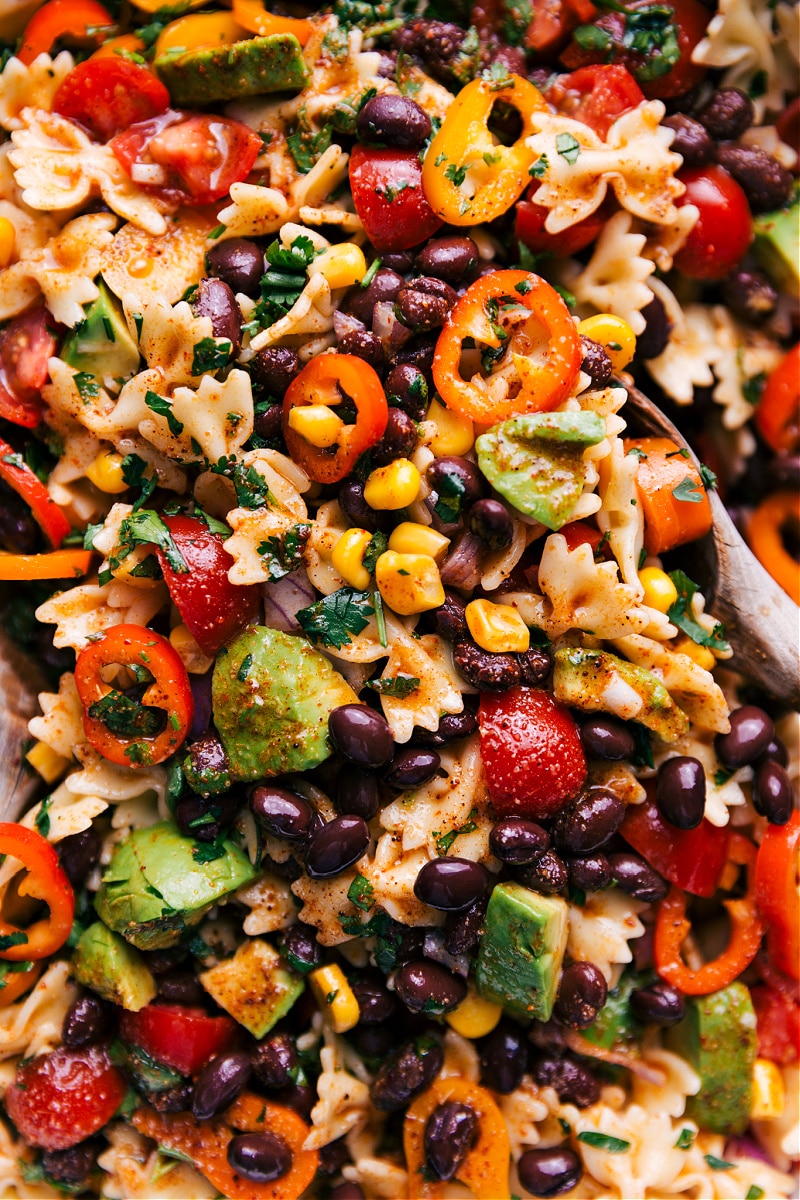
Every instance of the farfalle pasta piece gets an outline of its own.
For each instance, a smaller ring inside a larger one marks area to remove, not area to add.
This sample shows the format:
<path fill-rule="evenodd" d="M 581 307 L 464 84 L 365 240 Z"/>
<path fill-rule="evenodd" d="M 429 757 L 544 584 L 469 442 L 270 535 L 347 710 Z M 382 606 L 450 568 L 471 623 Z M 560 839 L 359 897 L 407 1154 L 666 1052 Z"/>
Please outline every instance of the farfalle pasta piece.
<path fill-rule="evenodd" d="M 674 201 L 686 188 L 674 175 L 682 163 L 681 157 L 669 151 L 674 134 L 659 124 L 665 113 L 664 104 L 657 100 L 643 102 L 613 122 L 605 141 L 581 122 L 543 111 L 531 113 L 531 123 L 536 132 L 527 139 L 527 145 L 537 156 L 542 169 L 535 203 L 550 210 L 545 223 L 546 230 L 555 235 L 591 214 L 599 207 L 610 186 L 623 207 L 640 219 L 659 225 L 674 222 L 677 212 Z"/>
<path fill-rule="evenodd" d="M 236 899 L 250 910 L 243 923 L 243 930 L 249 936 L 257 936 L 261 934 L 275 932 L 292 924 L 297 910 L 288 881 L 268 871 L 264 871 L 255 881 L 237 891 Z"/>
<path fill-rule="evenodd" d="M 66 786 L 66 781 L 56 788 L 46 800 L 38 802 L 21 817 L 18 824 L 28 829 L 40 831 L 40 818 L 44 812 L 47 819 L 47 840 L 54 844 L 84 831 L 90 827 L 94 819 L 108 808 L 108 802 L 100 797 L 89 795 L 76 795 Z M 11 857 L 6 857 L 0 868 L 0 890 L 22 870 L 22 863 Z"/>
<path fill-rule="evenodd" d="M 381 705 L 395 741 L 402 744 L 410 740 L 415 726 L 432 731 L 438 729 L 441 716 L 463 712 L 463 698 L 449 648 L 435 635 L 426 635 L 418 639 L 412 638 L 400 624 L 392 621 L 392 632 L 389 641 L 390 653 L 381 678 L 387 680 L 405 676 L 418 679 L 420 684 L 404 697 L 381 694 Z"/>
<path fill-rule="evenodd" d="M 171 1157 L 167 1158 L 127 1122 L 120 1121 L 109 1125 L 104 1132 L 109 1144 L 98 1157 L 98 1166 L 103 1172 L 102 1195 L 110 1200 L 213 1200 L 219 1191 L 188 1162 Z"/>
<path fill-rule="evenodd" d="M 518 1086 L 512 1092 L 498 1097 L 498 1101 L 509 1135 L 512 1159 L 516 1162 L 526 1150 L 540 1144 L 542 1137 L 538 1126 L 546 1121 L 550 1114 L 550 1107 L 545 1096 L 546 1089 L 540 1089 L 530 1076 L 525 1074 Z"/>
<path fill-rule="evenodd" d="M 631 1074 L 632 1096 L 634 1102 L 652 1110 L 661 1110 L 675 1118 L 682 1117 L 685 1111 L 687 1098 L 698 1094 L 701 1087 L 701 1079 L 687 1060 L 668 1050 L 645 1045 L 642 1049 L 642 1057 L 645 1063 L 656 1068 L 663 1076 L 663 1082 L 658 1084 L 638 1074 Z"/>
<path fill-rule="evenodd" d="M 664 1197 L 671 1194 L 678 1176 L 685 1165 L 686 1153 L 675 1145 L 680 1129 L 666 1112 L 633 1103 L 619 1112 L 601 1103 L 582 1110 L 570 1105 L 563 1109 L 572 1128 L 571 1136 L 574 1148 L 580 1153 L 588 1173 L 607 1189 L 602 1194 L 607 1197 L 627 1200 L 631 1197 Z M 577 1140 L 579 1134 L 597 1133 L 628 1143 L 624 1153 L 614 1152 L 603 1144 L 597 1145 Z"/>
<path fill-rule="evenodd" d="M 706 778 L 706 792 L 704 816 L 709 823 L 717 827 L 724 827 L 730 820 L 730 809 L 744 807 L 748 798 L 741 787 L 752 779 L 752 768 L 746 765 L 731 773 L 722 764 L 716 755 L 711 736 L 690 733 L 664 751 L 654 753 L 656 767 L 674 754 L 683 755 L 695 758 L 702 764 Z"/>
<path fill-rule="evenodd" d="M 332 565 L 331 556 L 335 546 L 350 524 L 340 507 L 337 501 L 326 501 L 319 506 L 304 553 L 308 577 L 314 587 L 324 595 L 328 595 L 345 586 L 346 581 Z"/>
<path fill-rule="evenodd" d="M 572 289 L 579 303 L 590 305 L 598 312 L 609 312 L 626 320 L 637 336 L 643 332 L 646 323 L 641 311 L 653 300 L 653 293 L 646 281 L 655 270 L 655 264 L 642 255 L 647 242 L 644 234 L 632 232 L 633 219 L 629 213 L 622 211 L 614 214 L 605 225 L 595 245 L 592 257 L 572 282 Z"/>
<path fill-rule="evenodd" d="M 56 92 L 62 81 L 75 65 L 72 55 L 66 51 L 62 51 L 53 58 L 48 54 L 39 54 L 28 66 L 15 56 L 9 58 L 0 74 L 0 128 L 9 131 L 23 128 L 25 123 L 22 117 L 23 110 L 27 108 L 49 112 Z"/>
<path fill-rule="evenodd" d="M 300 219 L 306 221 L 320 203 L 346 179 L 348 156 L 338 145 L 330 145 L 307 174 L 298 176 L 287 188 L 286 193 L 274 187 L 266 187 L 245 183 L 234 183 L 230 190 L 231 204 L 219 211 L 219 222 L 225 226 L 223 237 L 258 237 L 277 232 L 284 223 Z M 307 209 L 305 216 L 301 215 L 301 209 Z"/>
<path fill-rule="evenodd" d="M 177 386 L 170 397 L 171 421 L 159 414 L 153 414 L 138 423 L 139 432 L 163 454 L 176 457 L 183 461 L 201 461 L 205 458 L 211 462 L 236 454 L 253 432 L 254 413 L 250 377 L 246 371 L 235 369 L 222 382 L 209 374 L 203 376 L 197 389 Z"/>
<path fill-rule="evenodd" d="M 29 253 L 0 274 L 0 320 L 5 320 L 24 311 L 41 291 L 47 307 L 55 319 L 72 328 L 85 318 L 84 306 L 95 300 L 99 294 L 94 279 L 99 271 L 103 248 L 111 242 L 116 219 L 112 214 L 96 213 L 79 217 L 71 221 L 42 248 Z"/>
<path fill-rule="evenodd" d="M 81 769 L 67 776 L 63 786 L 76 795 L 96 795 L 113 805 L 144 796 L 153 798 L 161 809 L 165 803 L 167 780 L 166 768 L 158 766 L 138 769 L 134 772 L 111 763 L 87 745 L 77 747 L 76 755 L 81 763 Z"/>
<path fill-rule="evenodd" d="M 617 561 L 623 581 L 633 589 L 639 602 L 643 599 L 644 591 L 639 578 L 638 569 L 644 534 L 644 524 L 641 505 L 638 501 L 636 479 L 638 467 L 638 456 L 626 454 L 622 440 L 616 436 L 611 443 L 611 452 L 602 462 L 598 488 L 603 504 L 597 515 L 598 524 L 602 532 L 608 535 L 608 543 Z"/>
<path fill-rule="evenodd" d="M 43 715 L 32 717 L 28 724 L 28 731 L 32 737 L 43 742 L 62 758 L 70 759 L 75 745 L 84 740 L 82 721 L 82 708 L 72 672 L 65 672 L 59 679 L 58 693 L 41 692 L 37 697 Z"/>
<path fill-rule="evenodd" d="M 132 182 L 109 146 L 96 144 L 74 123 L 57 115 L 26 108 L 20 113 L 21 127 L 11 133 L 14 149 L 8 153 L 25 203 L 32 208 L 46 212 L 56 212 L 78 208 L 97 194 L 118 215 L 153 234 L 163 234 L 168 226 L 160 206 Z"/>
<path fill-rule="evenodd" d="M 83 649 L 98 634 L 115 625 L 129 623 L 146 626 L 168 599 L 166 585 L 160 584 L 155 588 L 146 590 L 134 588 L 120 581 L 101 586 L 96 583 L 83 584 L 64 592 L 56 593 L 36 609 L 36 619 L 44 624 L 55 624 L 54 644 L 59 648 Z"/>
<path fill-rule="evenodd" d="M 679 706 L 698 728 L 724 734 L 730 731 L 729 710 L 724 694 L 710 672 L 696 663 L 691 657 L 669 646 L 640 635 L 632 635 L 614 640 L 614 645 L 628 660 L 656 674 L 662 681 Z"/>
<path fill-rule="evenodd" d="M 370 1098 L 368 1085 L 347 1070 L 343 1042 L 327 1028 L 323 1031 L 325 1043 L 319 1054 L 322 1070 L 316 1082 L 318 1099 L 310 1114 L 311 1130 L 304 1142 L 304 1149 L 316 1150 L 367 1124 L 370 1110 Z"/>
<path fill-rule="evenodd" d="M 69 963 L 60 961 L 49 966 L 27 997 L 0 1010 L 0 1061 L 16 1055 L 27 1057 L 51 1051 L 61 1044 L 61 1031 L 66 1012 L 77 995 L 77 989 L 69 980 Z"/>
<path fill-rule="evenodd" d="M 763 375 L 769 375 L 781 360 L 782 351 L 778 344 L 756 330 L 747 329 L 722 306 L 716 306 L 711 310 L 715 329 L 715 340 L 718 352 L 713 368 L 717 381 L 712 393 L 713 400 L 722 407 L 721 422 L 726 429 L 739 429 L 753 417 L 753 402 L 746 397 L 745 388 L 749 382 Z"/>
<path fill-rule="evenodd" d="M 644 935 L 645 927 L 639 919 L 639 915 L 648 905 L 617 890 L 605 890 L 587 894 L 583 907 L 571 903 L 569 910 L 568 954 L 575 960 L 592 962 L 602 971 L 608 983 L 612 983 L 613 968 L 632 962 L 633 956 L 628 942 Z"/>
<path fill-rule="evenodd" d="M 130 325 L 134 314 L 144 314 L 150 305 L 159 300 L 172 304 L 178 301 L 189 287 L 198 283 L 205 273 L 204 257 L 211 244 L 207 237 L 213 226 L 213 219 L 195 209 L 182 209 L 179 221 L 168 222 L 164 230 L 153 230 L 133 222 L 123 226 L 103 253 L 102 274 L 110 289 L 121 299 Z"/>
<path fill-rule="evenodd" d="M 712 68 L 725 68 L 722 85 L 728 87 L 739 87 L 752 97 L 757 119 L 761 118 L 766 109 L 779 113 L 783 107 L 783 92 L 773 47 L 772 20 L 774 6 L 761 0 L 719 0 L 718 10 L 708 23 L 705 36 L 692 51 L 692 61 Z M 763 81 L 763 88 L 759 94 L 753 94 L 753 83 L 756 76 Z"/>
<path fill-rule="evenodd" d="M 276 344 L 285 338 L 302 334 L 318 336 L 325 334 L 333 329 L 333 315 L 336 308 L 330 286 L 322 274 L 318 272 L 311 275 L 301 294 L 288 313 L 266 329 L 258 333 L 251 339 L 249 349 L 255 352 Z"/>
<path fill-rule="evenodd" d="M 645 361 L 646 370 L 665 392 L 678 404 L 686 405 L 692 403 L 695 387 L 711 387 L 715 382 L 712 368 L 720 358 L 720 348 L 716 345 L 715 327 L 711 310 L 703 304 L 688 304 L 683 308 L 670 290 L 661 280 L 652 280 L 652 289 L 664 306 L 671 329 L 668 343 L 660 355 Z"/>

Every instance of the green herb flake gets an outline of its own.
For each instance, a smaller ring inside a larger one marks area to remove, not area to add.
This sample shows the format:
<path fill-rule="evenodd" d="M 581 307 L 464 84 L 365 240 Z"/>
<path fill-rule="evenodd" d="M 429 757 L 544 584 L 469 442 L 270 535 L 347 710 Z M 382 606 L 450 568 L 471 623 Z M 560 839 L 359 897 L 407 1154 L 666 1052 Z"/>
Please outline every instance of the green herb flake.
<path fill-rule="evenodd" d="M 690 1148 L 694 1143 L 696 1135 L 695 1131 L 687 1127 L 682 1128 L 675 1144 L 675 1148 L 686 1150 Z"/>
<path fill-rule="evenodd" d="M 157 485 L 158 479 L 155 470 L 149 477 L 145 473 L 148 469 L 148 465 L 145 460 L 135 453 L 128 453 L 122 460 L 121 468 L 123 480 L 128 487 L 135 488 L 140 488 L 140 493 L 133 505 L 134 511 L 138 511 L 149 499 Z"/>
<path fill-rule="evenodd" d="M 172 401 L 153 391 L 147 391 L 144 398 L 146 406 L 155 413 L 165 418 L 169 429 L 173 435 L 178 436 L 183 433 L 184 425 L 174 415 L 172 408 Z"/>
<path fill-rule="evenodd" d="M 198 842 L 192 848 L 192 859 L 199 864 L 203 864 L 211 862 L 223 857 L 228 853 L 224 841 L 224 836 L 220 835 L 218 838 L 211 842 Z"/>
<path fill-rule="evenodd" d="M 464 825 L 457 827 L 443 834 L 434 830 L 433 835 L 437 856 L 442 857 L 446 856 L 457 838 L 461 835 L 470 833 L 475 831 L 478 827 L 474 819 L 477 815 L 477 809 L 472 809 L 469 815 L 469 819 Z"/>
<path fill-rule="evenodd" d="M 164 521 L 157 512 L 147 509 L 139 509 L 123 520 L 120 526 L 118 548 L 115 554 L 110 558 L 109 562 L 112 572 L 124 561 L 137 545 L 154 544 L 161 550 L 170 568 L 178 574 L 189 574 L 189 568 Z"/>
<path fill-rule="evenodd" d="M 229 340 L 206 337 L 193 346 L 192 376 L 198 376 L 208 372 L 213 372 L 226 367 L 232 355 L 233 345 Z"/>
<path fill-rule="evenodd" d="M 421 678 L 403 675 L 392 677 L 386 677 L 367 681 L 364 686 L 374 691 L 380 695 L 401 699 L 405 699 L 420 687 Z"/>
<path fill-rule="evenodd" d="M 227 228 L 226 224 L 219 224 L 207 234 L 207 240 L 217 240 L 226 232 Z"/>
<path fill-rule="evenodd" d="M 302 174 L 308 174 L 322 155 L 330 146 L 332 138 L 332 130 L 329 124 L 315 133 L 302 116 L 298 121 L 298 128 L 286 138 L 287 145 L 298 170 Z"/>
<path fill-rule="evenodd" d="M 464 182 L 466 178 L 467 170 L 465 166 L 451 163 L 445 170 L 444 174 L 446 179 L 453 183 L 456 188 L 460 187 Z"/>
<path fill-rule="evenodd" d="M 253 654 L 248 654 L 244 656 L 237 672 L 237 680 L 240 682 L 245 682 L 249 674 L 253 661 Z"/>
<path fill-rule="evenodd" d="M 373 884 L 364 876 L 358 873 L 348 888 L 347 896 L 353 905 L 363 911 L 368 911 L 374 907 L 375 901 Z"/>
<path fill-rule="evenodd" d="M 718 478 L 714 471 L 704 464 L 702 462 L 699 466 L 699 471 L 703 485 L 707 490 L 711 490 L 717 488 Z"/>
<path fill-rule="evenodd" d="M 311 641 L 322 646 L 330 646 L 338 649 L 351 643 L 351 635 L 358 635 L 368 624 L 368 619 L 375 611 L 370 602 L 370 592 L 362 592 L 350 587 L 343 587 L 300 611 L 296 615 L 301 627 Z"/>
<path fill-rule="evenodd" d="M 706 1154 L 704 1157 L 705 1161 L 711 1170 L 718 1171 L 729 1170 L 734 1168 L 736 1164 L 719 1158 L 711 1154 Z"/>
<path fill-rule="evenodd" d="M 735 773 L 735 770 L 730 768 L 719 768 L 714 772 L 713 779 L 714 785 L 718 788 L 722 787 L 732 778 Z"/>
<path fill-rule="evenodd" d="M 378 558 L 388 549 L 388 536 L 381 531 L 377 531 L 371 538 L 365 549 L 362 560 L 362 564 L 367 571 L 372 575 L 375 571 Z"/>
<path fill-rule="evenodd" d="M 259 544 L 256 551 L 262 558 L 266 573 L 270 581 L 277 581 L 288 575 L 302 565 L 304 548 L 311 532 L 311 525 L 306 523 L 298 523 L 279 536 L 274 535 Z"/>
<path fill-rule="evenodd" d="M 463 500 L 465 493 L 465 484 L 458 475 L 452 473 L 442 475 L 438 482 L 438 488 L 434 505 L 434 511 L 441 521 L 447 524 L 458 521 L 461 515 Z"/>
<path fill-rule="evenodd" d="M 558 154 L 566 160 L 569 165 L 574 165 L 580 155 L 581 149 L 581 145 L 574 136 L 568 133 L 559 133 L 556 138 L 556 147 Z"/>
<path fill-rule="evenodd" d="M 78 372 L 73 377 L 73 382 L 84 404 L 88 404 L 90 400 L 99 396 L 100 388 L 96 380 L 94 375 L 88 372 Z"/>
<path fill-rule="evenodd" d="M 745 1200 L 761 1200 L 766 1195 L 763 1189 L 756 1185 L 751 1185 L 746 1195 Z"/>
<path fill-rule="evenodd" d="M 730 649 L 724 635 L 724 627 L 718 622 L 710 633 L 695 620 L 692 611 L 692 600 L 699 587 L 682 571 L 676 570 L 668 573 L 678 593 L 678 598 L 670 607 L 667 613 L 668 619 L 697 644 L 725 653 Z"/>
<path fill-rule="evenodd" d="M 547 156 L 542 153 L 529 169 L 529 175 L 535 178 L 540 179 L 544 177 L 549 167 L 549 162 Z"/>
<path fill-rule="evenodd" d="M 678 485 L 672 489 L 672 494 L 679 502 L 702 503 L 704 497 L 704 493 L 703 489 L 692 477 L 687 475 Z"/>
<path fill-rule="evenodd" d="M 49 811 L 52 805 L 52 797 L 47 797 L 42 802 L 35 819 L 35 825 L 37 830 L 42 837 L 47 838 L 50 832 L 51 822 Z"/>
<path fill-rule="evenodd" d="M 578 1134 L 577 1140 L 592 1147 L 614 1154 L 627 1152 L 631 1145 L 629 1141 L 595 1131 L 585 1131 Z"/>

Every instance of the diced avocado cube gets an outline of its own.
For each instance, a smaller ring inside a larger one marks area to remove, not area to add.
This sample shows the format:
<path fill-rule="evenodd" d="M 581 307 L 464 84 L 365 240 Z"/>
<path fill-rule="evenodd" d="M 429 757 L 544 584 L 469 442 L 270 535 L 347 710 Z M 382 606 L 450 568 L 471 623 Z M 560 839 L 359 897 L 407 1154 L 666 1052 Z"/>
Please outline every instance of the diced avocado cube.
<path fill-rule="evenodd" d="M 87 307 L 85 319 L 66 336 L 61 352 L 61 358 L 79 372 L 85 372 L 94 376 L 100 384 L 106 376 L 126 379 L 137 370 L 140 358 L 139 346 L 131 335 L 120 304 L 107 288 L 103 281 L 97 283 L 99 294 L 98 298 Z"/>
<path fill-rule="evenodd" d="M 245 854 L 230 841 L 222 840 L 219 856 L 208 861 L 206 854 L 193 854 L 202 844 L 181 835 L 172 823 L 162 822 L 146 829 L 137 829 L 115 850 L 95 900 L 97 912 L 105 924 L 139 949 L 148 950 L 167 948 L 176 944 L 185 930 L 197 924 L 211 905 L 254 878 L 256 873 Z"/>
<path fill-rule="evenodd" d="M 707 996 L 687 997 L 686 1018 L 667 1033 L 668 1046 L 687 1060 L 701 1077 L 700 1093 L 688 1098 L 686 1112 L 701 1128 L 726 1135 L 743 1133 L 749 1123 L 752 1094 L 752 1080 L 757 1051 L 756 1017 L 748 988 L 739 981 Z"/>
<path fill-rule="evenodd" d="M 299 42 L 293 34 L 271 34 L 219 46 L 208 46 L 179 53 L 167 52 L 154 60 L 154 69 L 168 89 L 173 103 L 179 106 L 206 106 L 210 103 L 275 92 L 302 90 L 307 80 L 308 74 Z"/>
<path fill-rule="evenodd" d="M 582 493 L 585 480 L 584 449 L 600 442 L 607 435 L 604 418 L 591 411 L 525 414 L 496 425 L 476 440 L 476 449 L 481 470 L 495 489 L 520 511 L 534 518 L 552 530 L 558 530 L 568 521 Z"/>
<path fill-rule="evenodd" d="M 277 951 L 263 939 L 252 939 L 241 945 L 232 958 L 223 961 L 200 975 L 201 984 L 217 1004 L 258 1039 L 263 1038 L 282 1017 L 288 1012 L 304 990 L 304 981 L 287 968 Z"/>
<path fill-rule="evenodd" d="M 75 948 L 72 960 L 72 972 L 76 980 L 105 999 L 129 1011 L 137 1012 L 155 998 L 157 991 L 156 983 L 141 954 L 116 933 L 107 928 L 102 922 L 98 921 L 88 927 L 81 936 Z"/>
<path fill-rule="evenodd" d="M 214 721 L 229 759 L 231 778 L 246 781 L 312 768 L 327 759 L 332 751 L 327 736 L 329 714 L 340 705 L 358 702 L 355 693 L 321 653 L 311 647 L 305 640 L 267 627 L 251 626 L 219 652 L 214 670 L 212 689 Z"/>
<path fill-rule="evenodd" d="M 625 1048 L 641 1036 L 641 1027 L 635 1018 L 630 1006 L 630 997 L 632 992 L 653 981 L 654 974 L 629 970 L 623 974 L 616 987 L 609 991 L 606 1002 L 591 1025 L 581 1031 L 585 1039 L 604 1049 Z"/>
<path fill-rule="evenodd" d="M 551 1017 L 568 935 L 568 907 L 566 901 L 558 897 L 542 895 L 515 883 L 503 883 L 494 887 L 487 910 L 484 933 L 480 942 L 476 970 L 476 985 L 482 996 L 521 1016 L 547 1021 Z"/>
<path fill-rule="evenodd" d="M 794 295 L 800 290 L 800 184 L 796 184 L 793 199 L 789 205 L 777 211 L 760 215 L 754 219 L 754 252 L 765 271 L 778 287 Z"/>
<path fill-rule="evenodd" d="M 690 725 L 689 718 L 677 705 L 661 680 L 651 672 L 604 651 L 575 648 L 562 648 L 556 651 L 553 678 L 553 689 L 556 699 L 571 707 L 590 712 L 599 711 L 610 712 L 624 719 L 635 720 L 653 732 L 665 743 L 675 742 L 687 733 Z"/>

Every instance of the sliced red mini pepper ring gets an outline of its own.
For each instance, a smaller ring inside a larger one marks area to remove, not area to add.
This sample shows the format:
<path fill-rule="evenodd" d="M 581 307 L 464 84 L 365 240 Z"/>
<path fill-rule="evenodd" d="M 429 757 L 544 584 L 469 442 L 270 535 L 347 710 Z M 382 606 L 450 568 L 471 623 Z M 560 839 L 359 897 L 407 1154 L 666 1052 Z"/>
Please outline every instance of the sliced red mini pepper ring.
<path fill-rule="evenodd" d="M 748 888 L 744 898 L 723 901 L 730 917 L 731 929 L 728 946 L 719 956 L 696 970 L 686 965 L 681 955 L 681 946 L 692 926 L 686 914 L 687 906 L 686 894 L 675 886 L 659 906 L 655 930 L 654 951 L 656 969 L 661 977 L 686 995 L 707 995 L 731 984 L 752 961 L 758 951 L 765 928 L 755 897 L 755 879 L 756 847 L 742 834 L 732 833 L 729 846 L 729 860 L 747 868 Z"/>
<path fill-rule="evenodd" d="M 51 0 L 35 13 L 25 29 L 17 56 L 25 65 L 30 65 L 38 55 L 50 52 L 57 41 L 64 36 L 98 45 L 103 39 L 103 31 L 112 32 L 115 23 L 108 11 L 95 0 Z"/>
<path fill-rule="evenodd" d="M 796 809 L 785 826 L 769 825 L 759 848 L 755 872 L 755 892 L 760 909 L 769 926 L 768 941 L 770 956 L 777 968 L 795 980 L 800 976 L 800 812 Z"/>
<path fill-rule="evenodd" d="M 193 716 L 193 698 L 186 670 L 178 654 L 166 638 L 142 626 L 123 624 L 110 629 L 97 641 L 84 648 L 78 655 L 75 672 L 75 681 L 83 709 L 83 724 L 87 739 L 96 751 L 109 761 L 121 766 L 146 767 L 162 762 L 177 750 L 186 738 Z M 114 665 L 127 667 L 151 681 L 138 703 L 104 681 L 101 671 Z M 164 709 L 165 723 L 153 709 Z"/>
<path fill-rule="evenodd" d="M 370 365 L 353 355 L 324 354 L 312 359 L 292 382 L 286 392 L 283 404 L 283 433 L 289 453 L 314 481 L 327 484 L 340 481 L 350 473 L 359 456 L 381 438 L 388 420 L 388 406 L 380 378 Z M 338 430 L 336 442 L 328 446 L 315 445 L 293 426 L 291 414 L 294 409 L 314 405 L 329 406 L 334 412 L 346 397 L 355 405 L 357 416 L 355 424 L 345 424 Z"/>
<path fill-rule="evenodd" d="M 519 270 L 500 270 L 483 276 L 472 284 L 454 306 L 437 341 L 432 373 L 438 393 L 448 407 L 479 423 L 492 424 L 523 413 L 551 411 L 567 399 L 578 375 L 582 355 L 579 334 L 564 300 L 548 282 L 533 273 Z M 468 337 L 496 351 L 508 344 L 522 385 L 515 396 L 496 393 L 480 373 L 467 380 L 461 374 L 462 344 Z M 531 316 L 515 326 L 512 333 L 505 332 L 497 322 L 506 306 L 529 310 Z"/>
<path fill-rule="evenodd" d="M 547 111 L 547 105 L 537 88 L 520 76 L 511 74 L 504 80 L 475 79 L 461 90 L 451 105 L 425 156 L 422 172 L 423 188 L 430 207 L 444 220 L 453 225 L 475 225 L 495 219 L 508 210 L 530 182 L 529 169 L 537 156 L 527 145 L 527 138 L 535 132 L 530 119 L 534 111 Z M 498 100 L 516 108 L 522 120 L 522 131 L 511 147 L 495 143 L 488 126 L 491 110 Z M 471 195 L 462 188 L 465 182 L 475 186 Z"/>
<path fill-rule="evenodd" d="M 50 843 L 36 831 L 11 822 L 1 822 L 0 827 L 0 854 L 14 858 L 23 864 L 28 873 L 20 887 L 20 893 L 44 901 L 50 910 L 47 917 L 36 921 L 25 931 L 0 919 L 0 959 L 17 962 L 36 961 L 50 956 L 60 949 L 70 935 L 74 914 L 74 892 L 60 865 L 56 852 Z"/>
<path fill-rule="evenodd" d="M 63 512 L 51 498 L 46 488 L 11 445 L 0 439 L 0 478 L 14 490 L 30 507 L 33 515 L 55 550 L 72 529 Z"/>

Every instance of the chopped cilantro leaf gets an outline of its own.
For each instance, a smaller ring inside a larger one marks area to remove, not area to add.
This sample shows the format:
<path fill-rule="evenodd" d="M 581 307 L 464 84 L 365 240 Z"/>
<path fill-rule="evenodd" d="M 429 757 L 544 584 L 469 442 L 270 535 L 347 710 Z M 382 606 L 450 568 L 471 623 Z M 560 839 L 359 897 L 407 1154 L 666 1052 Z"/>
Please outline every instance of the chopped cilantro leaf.
<path fill-rule="evenodd" d="M 153 391 L 147 391 L 144 398 L 146 406 L 155 413 L 165 418 L 169 429 L 173 435 L 178 436 L 183 432 L 184 426 L 174 415 L 172 408 L 172 401 Z"/>
<path fill-rule="evenodd" d="M 293 526 L 280 536 L 272 536 L 259 544 L 257 551 L 262 557 L 267 576 L 272 582 L 283 578 L 299 567 L 303 561 L 303 549 L 311 531 L 310 524 L 301 523 Z"/>
<path fill-rule="evenodd" d="M 558 154 L 566 160 L 569 165 L 574 165 L 581 152 L 581 145 L 574 136 L 568 133 L 559 133 L 556 138 L 556 147 Z"/>
<path fill-rule="evenodd" d="M 373 886 L 365 876 L 358 874 L 351 883 L 347 893 L 348 898 L 354 906 L 364 911 L 368 911 L 375 905 L 374 890 Z"/>
<path fill-rule="evenodd" d="M 613 1154 L 626 1152 L 630 1148 L 631 1142 L 613 1136 L 593 1131 L 585 1131 L 577 1134 L 577 1140 L 588 1145 L 608 1152 Z"/>
<path fill-rule="evenodd" d="M 359 633 L 368 625 L 368 619 L 375 611 L 370 602 L 371 598 L 370 592 L 361 592 L 349 587 L 343 587 L 295 614 L 302 628 L 311 641 L 324 646 L 330 646 L 338 649 L 350 643 L 352 639 L 350 635 Z"/>
<path fill-rule="evenodd" d="M 678 598 L 670 607 L 667 613 L 668 619 L 680 629 L 696 644 L 724 652 L 730 647 L 724 637 L 724 627 L 718 622 L 710 633 L 695 620 L 692 610 L 692 600 L 699 587 L 681 570 L 670 571 L 670 577 L 678 593 Z"/>
<path fill-rule="evenodd" d="M 696 503 L 702 503 L 704 494 L 702 487 L 698 485 L 692 477 L 687 475 L 678 485 L 672 489 L 672 494 L 676 500 L 683 502 Z"/>
<path fill-rule="evenodd" d="M 194 345 L 193 351 L 192 374 L 198 376 L 206 372 L 212 372 L 224 368 L 229 362 L 233 349 L 232 343 L 228 340 L 211 337 L 206 337 Z"/>
<path fill-rule="evenodd" d="M 418 689 L 420 685 L 420 678 L 403 675 L 387 677 L 367 681 L 364 686 L 380 694 L 400 699 L 404 699 Z"/>

